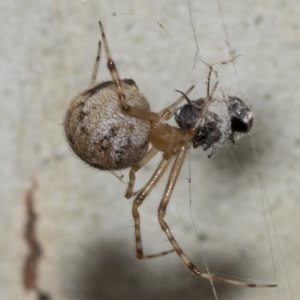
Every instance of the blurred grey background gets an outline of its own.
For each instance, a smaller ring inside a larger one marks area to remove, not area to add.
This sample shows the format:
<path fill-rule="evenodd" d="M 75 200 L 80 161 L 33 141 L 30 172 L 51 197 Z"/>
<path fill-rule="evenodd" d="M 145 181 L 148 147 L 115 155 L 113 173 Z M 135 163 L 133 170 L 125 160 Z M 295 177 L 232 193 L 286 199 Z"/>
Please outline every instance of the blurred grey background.
<path fill-rule="evenodd" d="M 193 84 L 197 85 L 190 98 L 205 96 L 208 69 L 199 59 L 214 63 L 226 58 L 228 54 L 222 20 L 217 1 L 190 1 L 200 55 L 193 70 L 196 48 L 187 1 L 104 0 L 68 1 L 56 0 L 30 1 L 12 1 L 2 0 L 0 6 L 1 89 L 0 148 L 1 157 L 0 248 L 0 296 L 2 300 L 25 299 L 26 295 L 22 286 L 22 269 L 28 250 L 23 237 L 25 218 L 24 198 L 34 176 L 37 185 L 34 195 L 38 215 L 37 234 L 44 251 L 39 266 L 38 285 L 55 299 L 89 300 L 102 299 L 215 299 L 210 283 L 191 275 L 175 254 L 148 261 L 140 261 L 135 258 L 131 210 L 131 201 L 123 198 L 127 186 L 111 174 L 95 170 L 85 165 L 72 154 L 67 145 L 62 128 L 64 114 L 71 99 L 90 83 L 99 37 L 98 19 L 103 22 L 113 57 L 122 78 L 133 78 L 149 101 L 153 111 L 159 111 L 177 98 L 175 88 L 183 91 Z M 204 254 L 210 271 L 221 273 L 262 283 L 279 283 L 279 289 L 259 289 L 241 288 L 225 284 L 215 284 L 218 299 L 291 299 L 283 264 L 287 271 L 288 279 L 294 299 L 299 297 L 299 229 L 300 139 L 300 92 L 298 83 L 300 72 L 300 4 L 296 1 L 220 1 L 231 47 L 243 56 L 235 61 L 237 77 L 231 64 L 220 71 L 220 83 L 228 93 L 233 94 L 241 90 L 250 98 L 255 116 L 255 128 L 251 134 L 241 140 L 237 148 L 224 146 L 211 160 L 201 149 L 191 151 L 182 172 L 168 210 L 167 221 L 183 249 L 201 269 L 205 271 Z M 164 176 L 163 180 L 151 194 L 141 209 L 142 229 L 145 252 L 150 253 L 170 249 L 157 223 L 156 210 L 168 176 Z M 141 186 L 154 171 L 160 157 L 139 171 L 137 184 Z M 110 76 L 102 58 L 98 80 L 109 80 Z M 275 234 L 270 217 L 271 212 L 276 228 Z M 262 209 L 268 195 L 269 207 Z M 276 243 L 277 238 L 281 244 L 282 256 Z M 124 170 L 124 183 L 129 170 Z M 187 182 L 191 169 L 191 185 Z"/>

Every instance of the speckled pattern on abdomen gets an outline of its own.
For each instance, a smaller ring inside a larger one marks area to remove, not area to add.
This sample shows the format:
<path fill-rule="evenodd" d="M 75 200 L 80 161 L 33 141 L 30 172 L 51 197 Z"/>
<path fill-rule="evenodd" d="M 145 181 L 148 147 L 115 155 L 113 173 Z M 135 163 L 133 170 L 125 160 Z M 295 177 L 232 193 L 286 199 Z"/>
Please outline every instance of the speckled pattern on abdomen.
<path fill-rule="evenodd" d="M 148 138 L 150 126 L 148 121 L 125 115 L 121 110 L 114 83 L 110 81 L 107 81 L 88 88 L 79 94 L 71 103 L 66 115 L 65 122 L 65 129 L 68 142 L 75 153 L 88 164 L 99 169 L 106 170 L 114 170 L 123 169 L 131 166 L 137 162 L 146 154 L 149 145 Z M 146 99 L 139 92 L 135 84 L 128 84 L 122 81 L 122 85 L 126 98 L 126 102 L 131 106 L 149 111 L 149 105 Z"/>

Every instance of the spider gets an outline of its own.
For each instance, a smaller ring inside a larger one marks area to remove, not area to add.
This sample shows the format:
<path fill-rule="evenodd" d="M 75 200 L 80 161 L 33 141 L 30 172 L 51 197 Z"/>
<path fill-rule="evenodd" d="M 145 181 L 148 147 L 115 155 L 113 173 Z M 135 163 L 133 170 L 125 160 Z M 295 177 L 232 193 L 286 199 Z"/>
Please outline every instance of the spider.
<path fill-rule="evenodd" d="M 197 276 L 210 280 L 251 287 L 272 287 L 277 285 L 269 284 L 254 284 L 231 279 L 215 274 L 204 273 L 186 256 L 175 239 L 165 219 L 167 207 L 180 172 L 187 152 L 193 144 L 194 148 L 201 147 L 205 150 L 211 149 L 210 156 L 214 154 L 218 148 L 228 140 L 235 142 L 235 132 L 246 133 L 251 129 L 253 121 L 251 110 L 241 99 L 234 97 L 228 97 L 228 113 L 229 119 L 225 123 L 209 108 L 216 99 L 212 96 L 217 87 L 217 82 L 210 93 L 208 81 L 207 96 L 193 101 L 189 100 L 188 95 L 192 90 L 193 86 L 188 89 L 179 99 L 158 113 L 150 111 L 148 102 L 140 92 L 132 79 L 125 79 L 121 80 L 116 66 L 112 58 L 102 23 L 99 21 L 100 30 L 107 58 L 107 65 L 113 81 L 96 83 L 96 79 L 101 55 L 101 41 L 99 41 L 97 56 L 90 86 L 76 96 L 70 104 L 65 117 L 64 127 L 67 139 L 72 150 L 86 163 L 98 169 L 111 171 L 131 167 L 129 174 L 129 182 L 125 195 L 128 199 L 134 196 L 132 211 L 134 222 L 136 249 L 136 258 L 143 259 L 158 257 L 175 251 L 190 271 Z M 161 228 L 174 249 L 146 256 L 143 251 L 140 227 L 139 207 L 166 171 L 168 166 L 173 163 L 167 183 L 158 210 L 158 220 Z M 158 152 L 162 152 L 162 160 L 145 186 L 137 192 L 133 192 L 136 172 L 155 156 Z M 179 127 L 172 126 L 165 122 L 174 115 Z M 187 104 L 179 106 L 185 99 Z M 148 151 L 149 143 L 153 146 Z"/>

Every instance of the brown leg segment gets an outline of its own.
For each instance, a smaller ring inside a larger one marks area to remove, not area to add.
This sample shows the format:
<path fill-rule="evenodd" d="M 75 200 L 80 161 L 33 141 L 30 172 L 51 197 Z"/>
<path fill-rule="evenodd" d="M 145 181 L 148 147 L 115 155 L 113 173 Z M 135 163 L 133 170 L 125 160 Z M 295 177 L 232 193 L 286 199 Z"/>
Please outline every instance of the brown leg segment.
<path fill-rule="evenodd" d="M 113 80 L 116 86 L 117 90 L 118 98 L 119 96 L 121 106 L 126 110 L 130 107 L 126 104 L 126 98 L 123 89 L 121 85 L 121 80 L 119 75 L 115 64 L 111 56 L 108 44 L 102 23 L 99 20 L 99 24 L 102 37 L 102 41 L 103 41 L 106 54 L 107 58 L 107 66 L 111 74 Z"/>
<path fill-rule="evenodd" d="M 123 112 L 124 113 L 128 115 L 142 119 L 155 121 L 159 118 L 158 117 L 157 113 L 146 111 L 133 107 L 132 107 L 126 103 L 126 99 L 124 91 L 122 87 L 122 82 L 119 75 L 118 71 L 114 62 L 111 55 L 106 37 L 102 23 L 99 20 L 100 32 L 101 30 L 102 39 L 107 58 L 107 66 L 110 72 L 113 81 L 116 87 L 117 93 L 120 103 L 121 108 Z"/>
<path fill-rule="evenodd" d="M 167 168 L 171 161 L 171 159 L 167 160 L 163 159 L 148 182 L 145 186 L 139 193 L 135 199 L 133 203 L 132 209 L 132 213 L 134 220 L 135 235 L 136 247 L 136 257 L 140 259 L 145 259 L 157 257 L 162 256 L 175 251 L 174 249 L 151 255 L 144 255 L 142 245 L 141 235 L 140 228 L 140 218 L 138 210 L 139 206 L 143 203 L 143 201 L 148 195 L 153 188 L 160 179 L 165 172 Z"/>
<path fill-rule="evenodd" d="M 135 165 L 131 167 L 129 175 L 129 182 L 127 190 L 125 196 L 127 199 L 131 198 L 134 193 L 133 192 L 133 188 L 135 180 L 135 173 L 141 168 L 152 158 L 157 154 L 158 150 L 152 147 L 142 159 Z"/>
<path fill-rule="evenodd" d="M 190 148 L 183 146 L 177 156 L 172 168 L 164 193 L 163 197 L 159 206 L 158 213 L 158 218 L 160 226 L 167 236 L 170 242 L 179 256 L 183 262 L 189 269 L 192 273 L 199 277 L 205 278 L 209 280 L 228 283 L 241 286 L 252 287 L 274 287 L 277 285 L 271 284 L 255 284 L 244 282 L 239 281 L 224 277 L 220 275 L 214 274 L 209 274 L 201 272 L 197 266 L 191 262 L 191 260 L 186 256 L 177 242 L 174 237 L 169 227 L 165 221 L 164 218 L 166 214 L 166 210 L 172 193 L 180 172 L 188 149 Z"/>

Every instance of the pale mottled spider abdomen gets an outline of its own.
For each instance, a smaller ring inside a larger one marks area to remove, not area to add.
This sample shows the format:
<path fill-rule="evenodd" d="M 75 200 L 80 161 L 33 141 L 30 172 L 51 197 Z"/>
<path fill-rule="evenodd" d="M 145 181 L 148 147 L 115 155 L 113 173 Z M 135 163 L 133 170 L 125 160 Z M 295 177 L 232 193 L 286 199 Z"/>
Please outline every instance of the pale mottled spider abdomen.
<path fill-rule="evenodd" d="M 71 102 L 66 114 L 64 126 L 68 142 L 74 152 L 84 161 L 88 164 L 96 168 L 103 170 L 114 170 L 123 169 L 131 166 L 138 162 L 147 152 L 149 143 L 148 138 L 150 126 L 148 121 L 126 115 L 121 109 L 115 85 L 111 80 L 106 82 L 99 83 L 83 91 Z M 149 111 L 149 105 L 147 101 L 139 91 L 134 81 L 130 79 L 124 79 L 122 85 L 126 99 L 126 103 L 131 106 L 147 111 Z"/>

